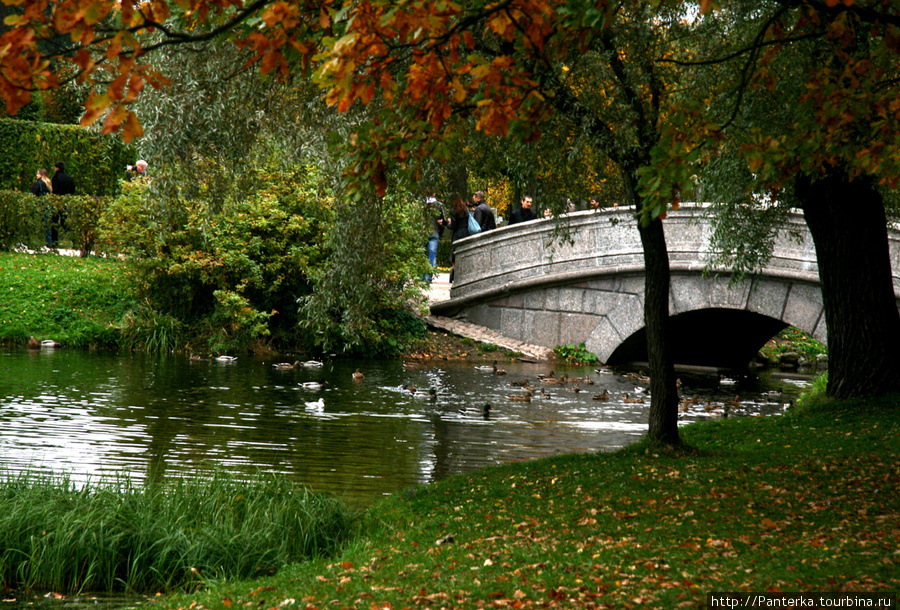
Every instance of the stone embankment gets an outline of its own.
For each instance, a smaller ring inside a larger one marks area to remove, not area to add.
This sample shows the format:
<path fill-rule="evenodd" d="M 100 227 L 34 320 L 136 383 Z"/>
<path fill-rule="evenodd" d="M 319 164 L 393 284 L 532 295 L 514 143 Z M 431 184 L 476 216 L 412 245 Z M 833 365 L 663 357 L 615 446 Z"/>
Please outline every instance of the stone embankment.
<path fill-rule="evenodd" d="M 519 352 L 528 358 L 541 361 L 553 359 L 554 355 L 553 350 L 545 347 L 526 343 L 510 338 L 502 336 L 498 333 L 488 328 L 460 320 L 442 316 L 429 315 L 422 318 L 430 327 L 446 331 L 458 336 L 466 337 L 479 342 L 491 343 L 503 349 Z M 435 275 L 429 296 L 429 306 L 433 303 L 448 300 L 450 291 L 449 274 L 442 273 Z"/>

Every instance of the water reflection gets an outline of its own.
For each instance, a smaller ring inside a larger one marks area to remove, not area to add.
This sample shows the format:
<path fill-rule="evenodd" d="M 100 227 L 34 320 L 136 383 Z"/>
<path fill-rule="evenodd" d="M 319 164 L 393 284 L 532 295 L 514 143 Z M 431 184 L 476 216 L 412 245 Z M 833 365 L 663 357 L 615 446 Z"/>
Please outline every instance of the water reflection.
<path fill-rule="evenodd" d="M 557 373 L 590 378 L 594 384 L 579 383 L 580 391 L 538 381 L 538 375 L 550 371 L 545 364 L 506 363 L 504 377 L 476 370 L 471 363 L 447 362 L 409 371 L 399 362 L 330 362 L 322 369 L 275 370 L 272 360 L 240 359 L 235 363 L 78 352 L 70 350 L 0 351 L 0 461 L 9 472 L 27 469 L 69 473 L 75 481 L 123 473 L 137 480 L 184 476 L 218 465 L 236 473 L 285 472 L 315 489 L 333 493 L 355 504 L 367 504 L 382 495 L 488 465 L 532 459 L 558 453 L 608 450 L 635 441 L 645 433 L 649 404 L 624 402 L 622 393 L 640 394 L 640 383 L 619 374 L 598 374 L 588 367 L 557 367 Z M 683 422 L 722 415 L 703 406 L 741 396 L 741 406 L 731 411 L 736 416 L 778 413 L 806 381 L 769 375 L 740 380 L 736 386 L 719 386 L 716 379 L 685 379 L 684 395 L 698 395 L 698 404 L 680 415 Z M 528 379 L 551 395 L 526 402 L 507 398 L 522 391 L 509 383 Z M 437 400 L 418 399 L 401 386 L 409 384 L 437 390 Z M 323 390 L 306 390 L 300 384 L 325 378 Z M 611 394 L 609 402 L 592 399 L 605 389 Z M 357 367 L 366 374 L 360 383 L 351 378 Z M 493 407 L 486 419 L 481 412 L 485 402 Z"/>

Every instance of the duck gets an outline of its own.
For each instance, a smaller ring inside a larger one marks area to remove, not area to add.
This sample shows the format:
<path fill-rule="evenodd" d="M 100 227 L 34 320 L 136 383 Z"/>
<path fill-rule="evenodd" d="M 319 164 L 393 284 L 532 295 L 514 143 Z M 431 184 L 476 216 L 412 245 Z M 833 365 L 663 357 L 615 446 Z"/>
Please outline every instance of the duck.
<path fill-rule="evenodd" d="M 308 409 L 319 411 L 323 410 L 325 405 L 323 398 L 319 398 L 316 402 L 305 402 L 305 407 Z"/>
<path fill-rule="evenodd" d="M 311 360 L 302 362 L 302 367 L 307 368 L 321 368 L 324 366 L 323 362 L 315 360 Z"/>
<path fill-rule="evenodd" d="M 489 415 L 492 408 L 491 404 L 486 403 L 480 407 L 470 407 L 460 410 L 459 413 L 465 415 L 469 415 L 469 416 L 477 414 L 482 416 L 485 419 L 489 419 Z"/>
<path fill-rule="evenodd" d="M 497 360 L 494 360 L 492 365 L 477 365 L 474 367 L 476 370 L 490 372 L 497 372 Z"/>
<path fill-rule="evenodd" d="M 426 363 L 421 362 L 404 361 L 402 364 L 404 369 L 422 369 L 426 368 Z"/>
<path fill-rule="evenodd" d="M 594 394 L 592 397 L 593 400 L 604 401 L 608 401 L 610 397 L 608 389 L 604 389 L 604 391 L 598 394 Z"/>
<path fill-rule="evenodd" d="M 532 398 L 532 392 L 528 391 L 522 394 L 508 395 L 507 398 L 513 401 L 519 401 L 530 402 Z"/>
<path fill-rule="evenodd" d="M 509 384 L 510 386 L 521 387 L 526 388 L 531 387 L 531 381 L 526 379 L 527 380 L 522 380 L 510 381 Z"/>
<path fill-rule="evenodd" d="M 728 407 L 732 407 L 736 408 L 741 406 L 740 400 L 738 395 L 736 395 L 733 400 L 723 401 L 726 408 Z"/>
<path fill-rule="evenodd" d="M 551 399 L 552 397 L 551 393 L 545 391 L 543 387 L 540 390 L 540 397 L 543 399 Z"/>
<path fill-rule="evenodd" d="M 436 400 L 437 396 L 437 391 L 435 388 L 431 388 L 428 390 L 417 390 L 412 393 L 413 399 L 428 400 Z"/>
<path fill-rule="evenodd" d="M 191 361 L 198 361 L 202 360 L 201 356 L 199 354 L 191 353 L 189 357 L 190 362 Z"/>
<path fill-rule="evenodd" d="M 644 399 L 639 397 L 635 398 L 630 397 L 628 393 L 623 393 L 622 398 L 624 403 L 633 404 L 644 404 Z"/>
<path fill-rule="evenodd" d="M 574 387 L 570 388 L 568 388 L 568 390 L 573 392 L 578 393 L 582 391 L 579 385 L 577 383 Z"/>
<path fill-rule="evenodd" d="M 295 361 L 294 363 L 290 363 L 284 362 L 272 364 L 274 368 L 280 370 L 287 370 L 296 368 L 301 365 L 300 361 Z"/>
<path fill-rule="evenodd" d="M 214 360 L 221 362 L 235 362 L 238 358 L 234 356 L 222 355 L 219 355 L 215 356 Z"/>
<path fill-rule="evenodd" d="M 498 368 L 495 365 L 494 370 L 494 374 L 499 376 L 500 375 L 506 375 L 507 373 L 506 369 Z"/>
<path fill-rule="evenodd" d="M 626 373 L 625 376 L 626 378 L 645 384 L 650 382 L 650 377 L 642 371 L 638 373 Z"/>
<path fill-rule="evenodd" d="M 567 374 L 563 374 L 561 377 L 557 378 L 552 373 L 540 380 L 544 383 L 559 384 L 563 384 L 567 383 L 569 379 Z"/>
<path fill-rule="evenodd" d="M 417 386 L 414 384 L 405 384 L 401 386 L 402 391 L 403 390 L 407 390 L 410 394 L 414 394 L 417 390 Z"/>
<path fill-rule="evenodd" d="M 41 341 L 40 346 L 43 348 L 57 348 L 62 345 L 54 340 L 49 339 Z"/>
<path fill-rule="evenodd" d="M 28 348 L 33 349 L 37 349 L 41 347 L 41 342 L 38 340 L 33 336 L 32 335 L 28 341 Z"/>
<path fill-rule="evenodd" d="M 303 388 L 310 390 L 321 390 L 326 383 L 323 377 L 319 381 L 314 381 L 304 382 L 299 385 Z"/>
<path fill-rule="evenodd" d="M 362 381 L 364 378 L 364 374 L 359 370 L 361 369 L 356 369 L 356 370 L 352 375 L 352 379 L 355 381 Z"/>

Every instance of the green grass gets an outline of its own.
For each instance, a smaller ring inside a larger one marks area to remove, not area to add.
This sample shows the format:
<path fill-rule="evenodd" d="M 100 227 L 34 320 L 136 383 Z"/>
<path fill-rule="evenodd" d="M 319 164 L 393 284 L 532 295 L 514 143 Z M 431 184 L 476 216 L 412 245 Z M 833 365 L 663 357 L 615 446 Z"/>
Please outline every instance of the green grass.
<path fill-rule="evenodd" d="M 147 487 L 132 484 L 129 480 L 108 481 L 77 488 L 68 481 L 32 474 L 5 478 L 0 484 L 0 582 L 7 588 L 41 589 L 63 592 L 113 592 L 148 593 L 196 587 L 210 579 L 250 578 L 274 572 L 285 564 L 332 553 L 349 537 L 355 516 L 337 500 L 313 493 L 283 477 L 262 476 L 245 483 L 218 473 L 208 478 Z"/>
<path fill-rule="evenodd" d="M 167 608 L 281 607 L 294 608 L 628 608 L 705 608 L 705 594 L 716 591 L 895 591 L 900 590 L 900 470 L 897 466 L 900 396 L 889 400 L 835 403 L 816 397 L 782 416 L 720 420 L 682 428 L 689 449 L 671 451 L 643 443 L 612 454 L 572 455 L 479 471 L 393 496 L 368 510 L 365 532 L 337 557 L 294 565 L 267 579 L 221 584 L 205 591 L 162 599 L 158 605 Z"/>
<path fill-rule="evenodd" d="M 79 347 L 116 345 L 119 331 L 114 327 L 125 313 L 135 307 L 129 272 L 124 263 L 115 259 L 67 257 L 50 254 L 0 253 L 0 292 L 4 297 L 0 302 L 0 341 L 23 346 L 32 335 L 39 339 L 53 339 L 66 346 Z"/>

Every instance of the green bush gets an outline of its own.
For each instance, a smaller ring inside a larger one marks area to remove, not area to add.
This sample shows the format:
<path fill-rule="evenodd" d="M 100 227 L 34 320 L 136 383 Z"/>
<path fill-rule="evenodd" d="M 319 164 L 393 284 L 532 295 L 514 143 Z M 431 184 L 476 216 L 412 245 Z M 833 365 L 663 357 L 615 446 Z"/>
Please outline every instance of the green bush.
<path fill-rule="evenodd" d="M 52 176 L 54 163 L 58 161 L 65 161 L 67 173 L 73 176 L 76 182 L 76 194 L 113 195 L 118 191 L 119 180 L 124 176 L 126 164 L 134 163 L 134 149 L 115 136 L 105 136 L 76 125 L 59 125 L 4 118 L 0 118 L 0 189 L 29 191 L 35 179 L 35 173 L 38 168 L 48 169 Z"/>
<path fill-rule="evenodd" d="M 39 246 L 44 244 L 44 213 L 47 203 L 29 193 L 7 190 L 0 190 L 0 249 L 8 250 L 20 243 L 30 246 Z"/>
<path fill-rule="evenodd" d="M 69 195 L 65 196 L 49 195 L 39 198 L 29 193 L 5 190 L 0 190 L 0 249 L 8 250 L 19 244 L 23 244 L 31 248 L 37 249 L 46 244 L 45 230 L 49 225 L 58 230 L 59 242 L 80 250 L 82 256 L 88 256 L 95 245 L 97 225 L 109 202 L 110 198 L 84 195 Z"/>
<path fill-rule="evenodd" d="M 558 346 L 554 348 L 554 352 L 560 359 L 573 364 L 578 364 L 595 365 L 599 363 L 599 360 L 595 354 L 586 350 L 586 345 L 582 343 L 577 346 L 571 344 L 563 346 Z"/>
<path fill-rule="evenodd" d="M 267 176 L 260 189 L 239 199 L 229 199 L 218 204 L 202 200 L 168 200 L 164 206 L 154 199 L 148 184 L 124 183 L 122 194 L 110 203 L 98 226 L 98 240 L 103 250 L 123 255 L 136 268 L 142 300 L 156 313 L 135 312 L 122 329 L 133 348 L 160 343 L 155 338 L 164 333 L 168 344 L 204 343 L 209 351 L 229 352 L 244 351 L 261 338 L 274 335 L 283 343 L 295 341 L 298 334 L 297 299 L 310 293 L 309 271 L 325 258 L 324 238 L 330 221 L 330 208 L 318 191 L 318 177 L 312 169 L 298 168 L 291 172 Z M 179 320 L 180 324 L 174 326 L 166 316 Z"/>

